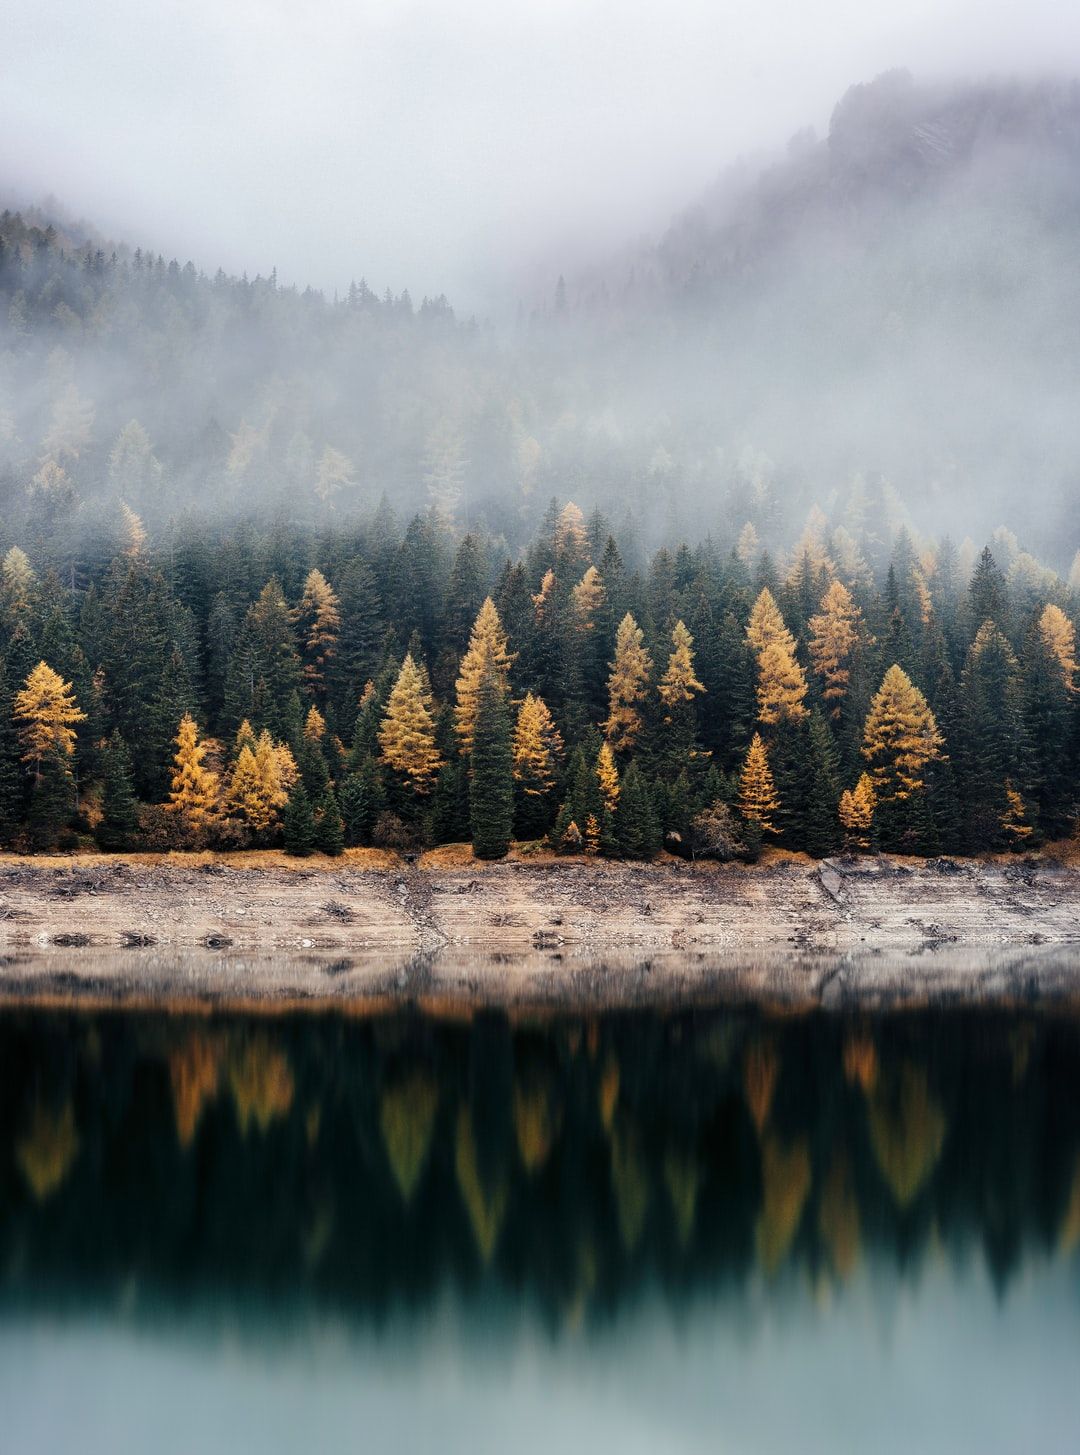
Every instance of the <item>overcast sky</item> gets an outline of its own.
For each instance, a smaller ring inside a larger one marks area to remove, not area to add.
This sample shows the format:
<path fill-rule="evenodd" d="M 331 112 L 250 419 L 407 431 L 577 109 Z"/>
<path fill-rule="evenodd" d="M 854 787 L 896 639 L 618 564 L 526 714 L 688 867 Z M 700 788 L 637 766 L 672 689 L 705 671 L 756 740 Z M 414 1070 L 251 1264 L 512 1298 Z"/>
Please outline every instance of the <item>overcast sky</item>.
<path fill-rule="evenodd" d="M 0 189 L 38 200 L 50 192 L 109 232 L 211 268 L 264 273 L 276 265 L 282 279 L 332 288 L 364 274 L 373 286 L 449 295 L 457 303 L 480 308 L 516 271 L 550 258 L 554 267 L 643 231 L 654 231 L 735 156 L 779 145 L 804 123 L 826 129 L 831 107 L 849 84 L 901 65 L 922 76 L 1057 68 L 1079 55 L 1080 25 L 1068 0 L 693 0 L 251 0 L 7 0 L 0 44 Z"/>

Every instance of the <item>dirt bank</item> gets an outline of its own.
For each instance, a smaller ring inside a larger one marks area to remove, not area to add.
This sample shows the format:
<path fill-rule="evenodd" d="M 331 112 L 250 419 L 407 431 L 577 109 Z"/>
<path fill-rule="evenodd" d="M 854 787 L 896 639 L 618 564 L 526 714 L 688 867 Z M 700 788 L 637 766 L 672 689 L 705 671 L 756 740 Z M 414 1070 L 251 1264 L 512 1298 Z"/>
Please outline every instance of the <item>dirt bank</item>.
<path fill-rule="evenodd" d="M 607 990 L 629 997 L 663 983 L 684 999 L 711 983 L 744 983 L 749 993 L 824 997 L 858 978 L 853 967 L 876 964 L 875 984 L 908 990 L 989 975 L 1018 994 L 1033 974 L 1067 986 L 1074 978 L 1072 946 L 1080 941 L 1080 871 L 1054 859 L 974 861 L 808 860 L 779 854 L 752 868 L 666 861 L 648 866 L 559 859 L 478 865 L 461 850 L 433 854 L 412 865 L 372 851 L 353 851 L 341 860 L 296 861 L 277 854 L 124 856 L 24 859 L 0 856 L 0 996 L 68 987 L 164 998 L 359 997 L 394 995 L 590 1001 Z"/>

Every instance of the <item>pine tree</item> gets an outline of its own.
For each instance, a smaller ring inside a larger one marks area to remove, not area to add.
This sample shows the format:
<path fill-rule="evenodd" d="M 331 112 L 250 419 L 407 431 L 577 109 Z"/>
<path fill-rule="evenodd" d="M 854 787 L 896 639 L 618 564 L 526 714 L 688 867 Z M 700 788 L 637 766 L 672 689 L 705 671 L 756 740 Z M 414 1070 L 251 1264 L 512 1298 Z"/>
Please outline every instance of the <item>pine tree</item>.
<path fill-rule="evenodd" d="M 316 828 L 311 801 L 301 780 L 295 786 L 285 807 L 283 822 L 283 841 L 286 852 L 294 856 L 305 857 L 311 853 L 315 843 Z"/>
<path fill-rule="evenodd" d="M 119 730 L 114 730 L 102 753 L 103 780 L 102 803 L 102 816 L 95 830 L 96 843 L 103 851 L 116 851 L 130 848 L 138 827 L 137 805 L 133 787 L 130 757 Z"/>
<path fill-rule="evenodd" d="M 647 785 L 637 763 L 631 763 L 623 777 L 616 817 L 616 830 L 620 848 L 625 857 L 633 859 L 651 859 L 659 852 L 662 840 L 661 832 Z"/>
<path fill-rule="evenodd" d="M 823 680 L 822 696 L 832 719 L 838 722 L 842 716 L 843 704 L 849 690 L 852 657 L 859 643 L 861 614 L 846 586 L 834 578 L 822 599 L 819 614 L 811 617 L 808 624 L 811 633 L 808 648 L 814 670 Z"/>
<path fill-rule="evenodd" d="M 7 843 L 13 839 L 22 816 L 23 800 L 23 776 L 20 765 L 19 744 L 13 717 L 13 704 L 5 662 L 0 657 L 0 842 Z"/>
<path fill-rule="evenodd" d="M 498 688 L 505 693 L 509 687 L 509 671 L 516 657 L 507 650 L 506 636 L 493 601 L 487 596 L 473 626 L 468 649 L 462 661 L 456 686 L 457 700 L 455 718 L 462 756 L 471 755 L 481 686 L 485 675 L 492 675 Z"/>
<path fill-rule="evenodd" d="M 965 846 L 971 853 L 1004 845 L 1002 826 L 1009 812 L 1007 785 L 1024 796 L 1029 790 L 1031 760 L 1023 713 L 1023 686 L 1019 664 L 1006 638 L 991 619 L 982 624 L 968 652 L 961 678 L 961 730 L 957 758 L 963 809 Z"/>
<path fill-rule="evenodd" d="M 644 635 L 629 611 L 621 621 L 617 632 L 614 657 L 608 682 L 609 714 L 603 726 L 606 737 L 615 752 L 623 754 L 631 752 L 642 730 L 641 706 L 645 698 L 647 684 L 654 663 L 644 646 Z"/>
<path fill-rule="evenodd" d="M 473 850 L 479 859 L 503 858 L 509 848 L 513 814 L 513 762 L 509 713 L 506 698 L 507 693 L 497 667 L 492 667 L 481 680 L 472 733 L 470 804 Z"/>
<path fill-rule="evenodd" d="M 391 692 L 378 736 L 383 763 L 402 779 L 414 794 L 427 795 L 432 791 L 442 760 L 436 745 L 433 706 L 424 675 L 410 654 L 406 656 Z"/>
<path fill-rule="evenodd" d="M 297 612 L 297 622 L 302 648 L 304 681 L 310 693 L 320 700 L 324 698 L 336 651 L 341 625 L 341 615 L 339 599 L 319 569 L 312 569 L 306 577 L 303 594 Z"/>
<path fill-rule="evenodd" d="M 344 824 L 337 800 L 329 786 L 314 806 L 314 847 L 329 856 L 339 856 L 343 851 L 345 844 Z"/>
<path fill-rule="evenodd" d="M 762 832 L 775 833 L 775 816 L 782 806 L 776 792 L 768 759 L 768 751 L 759 733 L 755 733 L 747 753 L 739 783 L 739 809 L 746 822 L 757 824 Z"/>
<path fill-rule="evenodd" d="M 830 730 L 820 710 L 816 709 L 811 714 L 807 731 L 805 762 L 802 773 L 804 789 L 797 831 L 789 831 L 792 841 L 815 857 L 823 857 L 835 851 L 841 841 L 837 809 L 839 792 L 837 751 Z"/>
<path fill-rule="evenodd" d="M 207 749 L 206 744 L 199 741 L 197 724 L 191 714 L 185 714 L 180 721 L 175 741 L 176 747 L 169 799 L 172 811 L 182 818 L 191 830 L 199 833 L 210 827 L 218 815 L 219 785 L 217 774 L 204 766 Z"/>

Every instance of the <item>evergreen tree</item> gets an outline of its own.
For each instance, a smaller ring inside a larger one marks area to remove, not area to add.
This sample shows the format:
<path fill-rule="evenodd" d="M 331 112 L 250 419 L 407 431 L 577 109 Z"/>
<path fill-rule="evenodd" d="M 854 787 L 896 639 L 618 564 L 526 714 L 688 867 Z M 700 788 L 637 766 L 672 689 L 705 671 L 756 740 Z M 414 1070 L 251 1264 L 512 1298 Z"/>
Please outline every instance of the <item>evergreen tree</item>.
<path fill-rule="evenodd" d="M 648 788 L 637 764 L 631 763 L 623 777 L 616 817 L 616 834 L 622 854 L 629 859 L 651 859 L 660 851 L 662 836 Z"/>
<path fill-rule="evenodd" d="M 119 730 L 114 730 L 102 753 L 103 780 L 102 789 L 101 818 L 95 830 L 95 837 L 99 847 L 105 851 L 125 850 L 131 847 L 138 825 L 137 805 L 133 786 L 130 757 Z"/>
<path fill-rule="evenodd" d="M 315 804 L 313 813 L 314 825 L 313 846 L 328 856 L 339 856 L 343 851 L 345 844 L 344 824 L 337 800 L 332 790 L 328 786 Z"/>
<path fill-rule="evenodd" d="M 0 657 L 0 842 L 9 843 L 15 835 L 23 813 L 23 777 L 20 765 L 19 744 L 13 717 L 13 703 L 6 666 Z"/>
<path fill-rule="evenodd" d="M 316 826 L 311 802 L 303 782 L 299 781 L 294 788 L 285 807 L 283 821 L 283 841 L 286 852 L 294 856 L 306 857 L 313 851 L 316 839 Z"/>
<path fill-rule="evenodd" d="M 1008 836 L 1003 832 L 1007 815 L 1015 820 L 1015 805 L 1011 804 L 1009 794 L 1026 795 L 1030 774 L 1030 758 L 1023 712 L 1023 686 L 1018 661 L 1003 633 L 989 618 L 980 628 L 969 651 L 961 679 L 961 728 L 957 766 L 960 774 L 965 846 L 971 853 L 1006 845 Z"/>
<path fill-rule="evenodd" d="M 481 679 L 472 734 L 470 809 L 473 849 L 479 859 L 503 858 L 509 848 L 513 815 L 513 761 L 509 712 L 506 700 L 506 689 L 494 663 Z"/>

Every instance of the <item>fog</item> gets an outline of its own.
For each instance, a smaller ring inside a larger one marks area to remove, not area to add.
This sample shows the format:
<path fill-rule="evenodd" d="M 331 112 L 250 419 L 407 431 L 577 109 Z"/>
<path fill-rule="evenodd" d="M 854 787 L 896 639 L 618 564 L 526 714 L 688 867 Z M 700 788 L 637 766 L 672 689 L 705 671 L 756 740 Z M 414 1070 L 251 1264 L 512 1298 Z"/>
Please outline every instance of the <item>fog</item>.
<path fill-rule="evenodd" d="M 863 0 L 762 0 L 754 6 L 687 0 L 663 7 L 634 0 L 478 0 L 348 3 L 332 0 L 184 0 L 105 0 L 13 0 L 5 12 L 0 101 L 0 186 L 26 201 L 53 193 L 108 234 L 214 270 L 278 273 L 283 281 L 343 291 L 354 278 L 420 295 L 446 293 L 458 307 L 493 312 L 548 274 L 564 272 L 644 231 L 656 233 L 734 157 L 781 146 L 798 127 L 825 128 L 832 106 L 848 85 L 895 66 L 923 76 L 1041 69 L 1077 52 L 1080 19 L 1058 0 L 914 0 L 867 6 Z"/>

